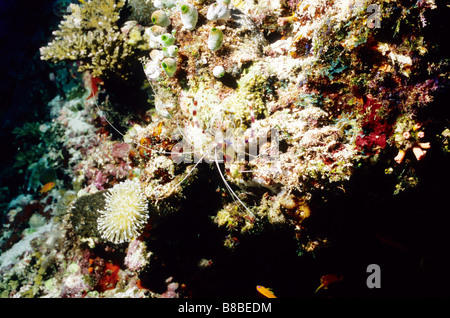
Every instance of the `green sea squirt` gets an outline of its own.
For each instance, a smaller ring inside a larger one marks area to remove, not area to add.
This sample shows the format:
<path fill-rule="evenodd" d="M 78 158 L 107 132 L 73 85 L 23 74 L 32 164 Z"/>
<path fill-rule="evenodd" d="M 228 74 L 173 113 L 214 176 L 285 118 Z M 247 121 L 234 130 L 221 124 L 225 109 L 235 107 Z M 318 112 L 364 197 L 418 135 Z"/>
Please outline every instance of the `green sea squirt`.
<path fill-rule="evenodd" d="M 186 28 L 187 30 L 191 31 L 195 28 L 198 21 L 198 12 L 196 8 L 192 5 L 187 4 L 183 4 L 180 9 L 181 13 L 181 20 L 183 24 Z"/>
<path fill-rule="evenodd" d="M 162 27 L 166 27 L 172 23 L 166 13 L 162 10 L 157 10 L 153 12 L 151 18 L 152 22 L 157 25 Z"/>
<path fill-rule="evenodd" d="M 223 43 L 223 39 L 224 37 L 223 33 L 219 28 L 215 27 L 213 27 L 210 32 L 208 39 L 208 48 L 213 51 L 218 51 L 221 47 Z"/>
<path fill-rule="evenodd" d="M 163 69 L 169 77 L 173 76 L 177 68 L 176 61 L 172 58 L 165 58 L 161 63 L 161 65 Z"/>

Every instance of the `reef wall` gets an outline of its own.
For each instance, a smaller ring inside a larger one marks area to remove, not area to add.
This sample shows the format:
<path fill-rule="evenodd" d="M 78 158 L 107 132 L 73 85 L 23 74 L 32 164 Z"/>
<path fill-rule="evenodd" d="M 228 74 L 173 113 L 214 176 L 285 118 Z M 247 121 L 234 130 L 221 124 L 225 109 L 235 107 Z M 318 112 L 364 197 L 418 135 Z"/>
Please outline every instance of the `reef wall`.
<path fill-rule="evenodd" d="M 48 104 L 49 121 L 26 122 L 14 129 L 15 141 L 23 148 L 14 161 L 27 188 L 4 205 L 0 242 L 0 293 L 2 297 L 152 297 L 257 296 L 255 286 L 264 280 L 284 297 L 313 296 L 321 276 L 331 270 L 349 277 L 341 295 L 361 294 L 352 277 L 374 255 L 390 258 L 376 245 L 386 243 L 410 254 L 412 248 L 421 262 L 440 262 L 440 249 L 446 242 L 443 225 L 448 219 L 437 207 L 448 187 L 449 125 L 445 99 L 449 82 L 446 24 L 442 20 L 450 8 L 438 0 L 402 1 L 337 0 L 215 1 L 86 0 L 70 3 L 60 0 L 53 5 L 68 6 L 50 40 L 40 48 L 41 63 L 54 63 L 53 79 L 61 90 Z M 429 249 L 425 241 L 434 235 L 435 247 Z M 392 243 L 391 236 L 400 236 L 401 243 Z M 244 286 L 241 292 L 234 290 L 238 281 Z M 433 274 L 442 265 L 429 265 Z M 283 275 L 290 277 L 291 283 L 280 280 Z M 413 234 L 422 224 L 423 234 Z M 291 287 L 301 280 L 302 288 Z M 433 289 L 427 282 L 424 293 Z M 361 259 L 354 260 L 362 249 Z"/>

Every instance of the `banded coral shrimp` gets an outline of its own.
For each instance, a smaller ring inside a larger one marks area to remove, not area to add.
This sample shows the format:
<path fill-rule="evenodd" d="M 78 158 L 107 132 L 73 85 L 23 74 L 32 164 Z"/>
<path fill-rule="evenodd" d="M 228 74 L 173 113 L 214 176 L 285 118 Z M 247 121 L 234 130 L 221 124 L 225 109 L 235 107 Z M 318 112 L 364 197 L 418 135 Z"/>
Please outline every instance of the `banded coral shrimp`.
<path fill-rule="evenodd" d="M 190 117 L 184 116 L 176 112 L 153 124 L 154 128 L 153 136 L 160 135 L 166 124 L 174 126 L 170 139 L 170 146 L 166 147 L 150 142 L 141 142 L 149 131 L 140 127 L 139 132 L 131 133 L 123 133 L 108 119 L 104 111 L 100 109 L 97 99 L 94 99 L 94 103 L 100 117 L 104 119 L 111 128 L 123 138 L 125 142 L 131 143 L 138 149 L 148 154 L 156 154 L 166 158 L 170 157 L 175 164 L 188 164 L 185 175 L 170 187 L 171 191 L 167 192 L 162 191 L 151 193 L 151 198 L 157 201 L 169 196 L 175 189 L 179 189 L 185 181 L 189 179 L 200 163 L 214 164 L 224 185 L 231 197 L 245 213 L 251 222 L 255 222 L 255 215 L 227 181 L 227 165 L 238 162 L 243 163 L 263 157 L 265 153 L 257 153 L 259 145 L 254 143 L 260 139 L 250 140 L 255 134 L 250 129 L 250 137 L 245 139 L 244 135 L 245 131 L 234 124 L 232 114 L 226 114 L 220 111 L 210 118 L 208 125 L 198 118 L 197 111 L 198 103 L 192 98 L 193 109 Z M 241 169 L 242 174 L 252 172 Z M 250 121 L 254 122 L 253 114 Z"/>

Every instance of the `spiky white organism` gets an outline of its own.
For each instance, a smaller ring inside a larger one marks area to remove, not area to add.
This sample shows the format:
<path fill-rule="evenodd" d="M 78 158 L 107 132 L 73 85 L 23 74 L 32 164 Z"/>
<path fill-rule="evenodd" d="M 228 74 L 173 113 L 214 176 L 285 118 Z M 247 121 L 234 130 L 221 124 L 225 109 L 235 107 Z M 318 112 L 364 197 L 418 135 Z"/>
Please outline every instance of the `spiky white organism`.
<path fill-rule="evenodd" d="M 98 229 L 102 237 L 116 244 L 130 241 L 139 235 L 144 227 L 148 218 L 148 203 L 146 198 L 137 181 L 132 181 L 128 180 L 116 185 L 105 194 L 106 200 L 105 210 L 98 211 L 100 215 L 97 220 L 98 225 Z"/>

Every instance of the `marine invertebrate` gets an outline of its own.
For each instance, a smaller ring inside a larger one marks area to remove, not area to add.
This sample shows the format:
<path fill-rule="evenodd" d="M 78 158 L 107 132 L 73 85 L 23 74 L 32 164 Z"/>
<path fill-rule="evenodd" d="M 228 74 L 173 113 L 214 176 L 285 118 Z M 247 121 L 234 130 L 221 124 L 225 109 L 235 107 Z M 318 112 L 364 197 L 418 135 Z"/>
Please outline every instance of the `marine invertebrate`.
<path fill-rule="evenodd" d="M 45 217 L 37 213 L 34 213 L 31 217 L 28 223 L 31 229 L 36 229 L 44 225 L 45 225 L 46 221 Z"/>
<path fill-rule="evenodd" d="M 169 77 L 173 76 L 177 69 L 177 65 L 175 59 L 171 58 L 165 58 L 161 63 L 161 65 L 163 69 Z"/>
<path fill-rule="evenodd" d="M 161 294 L 161 298 L 180 298 L 180 284 L 176 282 L 173 282 L 173 277 L 169 277 L 165 282 L 167 285 L 167 290 L 163 293 Z"/>
<path fill-rule="evenodd" d="M 156 25 L 153 26 L 145 29 L 144 34 L 147 38 L 150 43 L 150 47 L 153 49 L 157 48 L 161 44 L 160 39 L 160 38 L 163 34 L 167 32 L 167 28 Z"/>
<path fill-rule="evenodd" d="M 128 180 L 116 185 L 105 194 L 105 210 L 99 210 L 98 225 L 98 229 L 102 237 L 116 244 L 129 241 L 138 236 L 145 225 L 148 218 L 148 204 L 138 182 Z"/>
<path fill-rule="evenodd" d="M 213 27 L 210 31 L 208 39 L 208 48 L 214 52 L 220 49 L 223 43 L 223 40 L 224 36 L 222 30 L 216 27 Z"/>
<path fill-rule="evenodd" d="M 74 114 L 64 109 L 60 119 L 69 136 L 76 132 L 65 145 L 70 152 L 70 166 L 76 163 L 74 183 L 80 196 L 71 212 L 75 233 L 68 238 L 72 241 L 80 238 L 93 244 L 98 242 L 97 220 L 101 222 L 104 215 L 97 219 L 96 210 L 103 210 L 105 190 L 89 195 L 84 194 L 106 189 L 125 179 L 138 178 L 143 193 L 164 219 L 168 209 L 184 211 L 182 196 L 192 200 L 191 191 L 212 183 L 220 198 L 210 212 L 217 215 L 215 221 L 229 232 L 225 243 L 232 248 L 240 243 L 240 235 L 255 235 L 271 227 L 291 231 L 307 253 L 326 245 L 326 239 L 313 237 L 322 231 L 309 231 L 329 193 L 345 194 L 345 185 L 361 157 L 377 160 L 376 154 L 386 152 L 385 148 L 390 142 L 390 127 L 399 112 L 409 112 L 428 105 L 433 82 L 418 87 L 414 81 L 428 77 L 417 70 L 424 65 L 421 56 L 394 45 L 389 46 L 390 55 L 382 56 L 376 50 L 376 30 L 356 29 L 364 23 L 363 9 L 346 8 L 356 1 L 289 1 L 293 17 L 276 19 L 286 12 L 286 0 L 232 1 L 241 11 L 233 11 L 233 21 L 219 21 L 215 23 L 197 23 L 193 32 L 183 26 L 178 9 L 172 9 L 176 1 L 129 0 L 129 3 L 150 3 L 144 17 L 119 25 L 125 45 L 137 50 L 145 41 L 151 53 L 140 56 L 153 93 L 150 107 L 138 108 L 132 118 L 125 114 L 119 120 L 111 107 L 104 108 L 112 113 L 112 122 L 132 123 L 133 127 L 125 134 L 123 142 L 107 137 L 105 120 L 95 110 L 93 102 L 101 102 L 105 95 L 114 96 L 114 89 L 106 83 L 99 97 L 70 104 L 75 108 L 88 110 Z M 125 275 L 137 275 L 151 259 L 144 242 L 137 239 L 129 243 L 123 263 L 128 269 Z M 96 296 L 117 295 L 123 289 L 124 271 L 103 264 L 96 275 L 107 274 L 104 288 L 98 286 Z M 423 141 L 429 131 L 398 126 L 396 147 Z M 213 55 L 205 45 L 210 29 L 214 26 L 226 35 L 226 48 Z M 162 8 L 173 25 L 152 21 L 157 24 L 150 27 L 151 1 L 155 7 Z M 209 8 L 213 16 L 210 21 L 226 17 L 228 0 L 221 0 Z M 204 15 L 212 1 L 189 1 Z M 405 148 L 421 158 L 426 149 L 417 144 L 423 153 L 418 152 L 417 147 Z M 99 122 L 102 133 L 90 144 L 86 141 L 96 134 Z M 159 39 L 164 34 L 177 38 L 162 44 Z M 180 139 L 184 140 L 186 147 L 177 153 Z M 195 155 L 195 165 L 182 159 Z M 202 160 L 217 167 L 199 167 Z M 104 247 L 114 250 L 110 245 L 97 244 L 96 251 Z M 400 66 L 401 73 L 389 65 L 389 56 L 393 66 Z M 118 64 L 106 66 L 108 74 Z M 367 52 L 374 55 L 374 59 L 364 59 Z M 96 120 L 93 124 L 85 119 L 92 115 Z M 199 180 L 194 176 L 197 169 L 201 172 Z M 130 86 L 138 86 L 143 83 L 129 82 Z M 405 83 L 415 91 L 404 89 Z M 175 214 L 168 223 L 180 217 Z M 207 175 L 213 171 L 221 176 Z M 118 285 L 114 291 L 103 292 Z M 139 10 L 133 10 L 133 20 Z M 383 31 L 386 36 L 389 31 L 387 26 Z M 383 24 L 391 22 L 383 17 Z M 167 76 L 160 76 L 163 69 Z M 404 95 L 397 93 L 402 88 Z M 58 182 L 58 189 L 64 186 Z M 81 279 L 80 275 L 71 278 Z"/>
<path fill-rule="evenodd" d="M 145 243 L 139 240 L 132 240 L 129 245 L 127 250 L 127 254 L 124 259 L 124 263 L 130 271 L 134 272 L 138 272 L 142 270 L 149 262 L 152 252 L 148 252 Z"/>
<path fill-rule="evenodd" d="M 157 10 L 152 13 L 151 18 L 152 22 L 157 25 L 163 27 L 165 27 L 171 24 L 171 22 L 167 14 L 162 10 Z"/>
<path fill-rule="evenodd" d="M 130 151 L 131 147 L 129 144 L 125 143 L 117 143 L 112 146 L 111 153 L 112 157 L 117 159 L 126 160 Z"/>
<path fill-rule="evenodd" d="M 105 206 L 104 198 L 105 191 L 99 191 L 95 193 L 88 195 L 83 195 L 74 201 L 69 211 L 70 222 L 74 231 L 78 236 L 83 237 L 98 237 L 99 235 L 97 227 L 97 221 L 98 215 L 97 211 L 101 209 L 103 210 Z"/>
<path fill-rule="evenodd" d="M 214 67 L 213 72 L 214 77 L 218 78 L 222 78 L 225 74 L 225 70 L 223 66 L 219 65 L 221 66 L 218 66 Z"/>
<path fill-rule="evenodd" d="M 356 138 L 356 144 L 358 148 L 363 150 L 365 154 L 374 154 L 385 148 L 387 144 L 387 139 L 389 136 L 391 131 L 391 127 L 385 118 L 381 116 L 384 107 L 382 103 L 369 94 L 366 102 L 363 107 L 364 107 L 365 116 L 361 123 L 362 130 Z"/>
<path fill-rule="evenodd" d="M 128 5 L 127 10 L 128 8 L 131 12 L 130 13 L 129 20 L 134 20 L 141 24 L 145 25 L 149 23 L 151 23 L 151 16 L 156 7 L 155 1 L 143 0 L 128 0 Z"/>
<path fill-rule="evenodd" d="M 172 57 L 172 58 L 177 56 L 178 52 L 178 47 L 175 45 L 171 45 L 167 47 L 163 47 L 163 52 L 164 56 L 168 57 Z"/>
<path fill-rule="evenodd" d="M 167 8 L 172 8 L 176 5 L 179 0 L 154 0 L 153 3 L 155 7 L 160 8 L 166 7 Z"/>
<path fill-rule="evenodd" d="M 121 33 L 117 24 L 120 18 L 120 12 L 125 4 L 125 0 L 114 1 L 116 0 L 99 0 L 95 1 L 84 1 L 78 5 L 76 4 L 70 4 L 71 14 L 66 16 L 64 21 L 60 22 L 59 29 L 53 32 L 55 37 L 47 46 L 40 48 L 41 60 L 51 60 L 56 62 L 65 60 L 82 61 L 77 68 L 81 72 L 89 70 L 94 77 L 105 78 L 112 76 L 122 78 L 130 75 L 126 73 L 128 66 L 135 62 L 136 53 L 140 50 L 133 45 L 130 45 L 127 41 L 126 35 Z"/>
<path fill-rule="evenodd" d="M 175 38 L 172 34 L 168 33 L 165 33 L 160 36 L 160 42 L 163 46 L 167 47 L 172 46 L 175 42 Z"/>
<path fill-rule="evenodd" d="M 198 12 L 195 6 L 194 6 L 190 4 L 184 4 L 180 7 L 181 19 L 181 20 L 186 29 L 190 31 L 194 30 L 198 21 Z"/>
<path fill-rule="evenodd" d="M 211 21 L 221 20 L 225 20 L 229 18 L 231 16 L 230 12 L 228 8 L 229 1 L 219 1 L 217 2 L 212 4 L 209 8 L 207 14 L 207 19 Z"/>
<path fill-rule="evenodd" d="M 105 292 L 103 291 L 114 289 L 119 281 L 120 268 L 118 265 L 111 262 L 106 262 L 104 265 L 103 271 L 99 280 L 96 286 L 94 287 L 100 292 Z"/>
<path fill-rule="evenodd" d="M 426 154 L 428 149 L 431 147 L 430 142 L 424 142 L 425 134 L 424 130 L 422 128 L 422 123 L 418 122 L 414 123 L 414 121 L 407 119 L 409 118 L 403 118 L 399 119 L 394 134 L 394 141 L 396 145 L 399 150 L 398 153 L 394 159 L 398 164 L 402 163 L 408 151 L 412 150 L 413 153 L 417 160 L 421 160 Z"/>
<path fill-rule="evenodd" d="M 61 291 L 61 297 L 76 297 L 78 298 L 92 289 L 92 288 L 86 281 L 83 277 L 80 266 L 75 263 L 71 263 L 67 268 L 67 272 L 66 275 L 68 276 L 63 279 Z"/>

